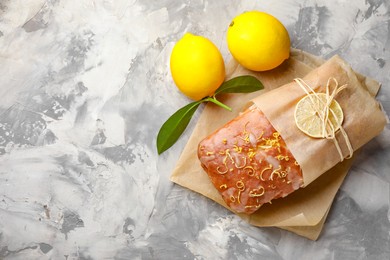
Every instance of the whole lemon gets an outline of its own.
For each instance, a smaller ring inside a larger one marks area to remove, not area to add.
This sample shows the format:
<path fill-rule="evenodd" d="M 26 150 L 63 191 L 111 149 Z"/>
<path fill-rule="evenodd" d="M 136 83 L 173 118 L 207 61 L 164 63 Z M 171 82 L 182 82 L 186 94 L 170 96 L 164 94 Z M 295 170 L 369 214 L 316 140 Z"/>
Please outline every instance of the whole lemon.
<path fill-rule="evenodd" d="M 216 89 L 223 83 L 225 76 L 225 67 L 223 58 L 219 50 L 211 41 L 204 37 L 186 33 L 175 45 L 172 51 L 170 59 L 170 68 L 173 79 L 180 91 L 193 100 L 199 100 L 207 96 L 213 95 Z"/>
<path fill-rule="evenodd" d="M 271 15 L 260 11 L 249 11 L 241 14 L 234 18 L 227 31 L 227 39 L 228 47 L 233 57 L 245 68 L 256 71 L 264 71 L 272 69 L 280 65 L 283 61 L 289 57 L 290 49 L 290 40 L 288 32 L 281 22 Z"/>

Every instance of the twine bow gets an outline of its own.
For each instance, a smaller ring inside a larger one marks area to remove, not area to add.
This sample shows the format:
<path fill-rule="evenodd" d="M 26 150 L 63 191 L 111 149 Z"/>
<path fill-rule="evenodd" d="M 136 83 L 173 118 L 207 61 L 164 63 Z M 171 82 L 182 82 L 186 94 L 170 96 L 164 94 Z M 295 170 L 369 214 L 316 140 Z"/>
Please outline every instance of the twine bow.
<path fill-rule="evenodd" d="M 341 124 L 343 122 L 340 122 L 339 129 L 341 133 L 344 138 L 349 154 L 344 157 L 343 153 L 340 147 L 339 141 L 337 140 L 336 135 L 337 130 L 331 121 L 329 117 L 330 113 L 337 121 L 337 117 L 334 112 L 330 107 L 335 97 L 343 90 L 347 88 L 347 84 L 340 86 L 338 82 L 335 78 L 332 77 L 328 79 L 325 92 L 325 102 L 321 99 L 316 91 L 306 83 L 303 79 L 299 78 L 293 79 L 305 92 L 310 99 L 313 108 L 315 109 L 316 115 L 320 118 L 322 131 L 322 137 L 333 141 L 340 156 L 341 161 L 351 158 L 353 154 L 353 149 L 347 134 Z M 332 83 L 334 83 L 334 87 L 332 91 L 331 89 Z M 317 104 L 320 103 L 322 108 L 321 110 Z"/>

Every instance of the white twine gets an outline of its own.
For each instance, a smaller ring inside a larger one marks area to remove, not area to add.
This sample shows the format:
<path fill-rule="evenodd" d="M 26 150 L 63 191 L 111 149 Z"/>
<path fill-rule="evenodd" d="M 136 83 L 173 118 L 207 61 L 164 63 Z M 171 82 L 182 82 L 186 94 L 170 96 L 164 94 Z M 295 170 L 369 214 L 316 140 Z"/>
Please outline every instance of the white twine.
<path fill-rule="evenodd" d="M 333 141 L 340 156 L 341 161 L 351 158 L 353 154 L 353 149 L 347 134 L 341 125 L 341 121 L 339 129 L 346 143 L 349 153 L 345 158 L 343 154 L 338 140 L 335 135 L 337 131 L 329 118 L 329 113 L 332 113 L 333 118 L 337 119 L 337 117 L 332 109 L 329 108 L 336 95 L 341 91 L 347 88 L 346 84 L 339 87 L 338 81 L 332 77 L 328 79 L 325 92 L 326 98 L 324 103 L 322 100 L 312 87 L 309 86 L 303 79 L 299 78 L 293 79 L 305 92 L 309 97 L 314 108 L 321 121 L 322 133 L 322 137 Z M 322 112 L 315 104 L 316 99 L 323 107 Z M 334 90 L 330 91 L 331 82 L 335 83 Z"/>

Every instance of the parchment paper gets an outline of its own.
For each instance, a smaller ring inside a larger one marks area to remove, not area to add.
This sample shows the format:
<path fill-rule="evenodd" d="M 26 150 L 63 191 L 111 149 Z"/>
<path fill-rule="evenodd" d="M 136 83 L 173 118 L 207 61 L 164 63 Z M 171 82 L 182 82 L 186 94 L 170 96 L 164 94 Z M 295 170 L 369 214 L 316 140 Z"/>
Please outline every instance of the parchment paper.
<path fill-rule="evenodd" d="M 207 104 L 200 117 L 189 140 L 182 153 L 171 176 L 171 181 L 201 194 L 228 208 L 202 168 L 197 157 L 197 146 L 202 139 L 237 115 L 249 101 L 260 95 L 290 82 L 295 78 L 304 76 L 324 63 L 322 59 L 299 50 L 292 49 L 289 59 L 276 69 L 266 72 L 253 72 L 245 69 L 232 60 L 227 67 L 227 79 L 241 75 L 253 75 L 260 79 L 264 86 L 264 90 L 248 94 L 228 94 L 222 97 L 221 101 L 233 108 L 233 112 L 226 111 L 212 104 Z M 272 204 L 263 205 L 258 211 L 251 215 L 238 215 L 253 225 L 261 227 L 278 227 L 295 233 L 313 240 L 318 238 L 322 229 L 333 200 L 336 194 L 353 162 L 353 158 L 340 163 L 322 175 L 306 187 L 295 192 L 285 198 L 274 200 Z M 376 95 L 380 87 L 379 83 L 373 80 L 357 74 L 357 78 L 363 88 L 367 89 L 372 96 Z"/>

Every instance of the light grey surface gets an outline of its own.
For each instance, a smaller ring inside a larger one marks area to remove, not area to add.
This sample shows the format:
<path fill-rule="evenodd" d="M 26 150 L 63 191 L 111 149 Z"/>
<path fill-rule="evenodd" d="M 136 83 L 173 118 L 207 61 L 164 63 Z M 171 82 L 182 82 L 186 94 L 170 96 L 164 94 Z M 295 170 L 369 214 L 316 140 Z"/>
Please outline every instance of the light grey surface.
<path fill-rule="evenodd" d="M 212 40 L 220 49 L 226 61 L 230 60 L 225 33 L 231 18 L 244 11 L 254 9 L 269 12 L 281 20 L 289 30 L 293 46 L 325 58 L 338 54 L 348 61 L 354 69 L 383 83 L 378 99 L 390 115 L 390 3 L 386 0 L 341 0 L 227 1 L 223 0 L 183 1 L 166 0 L 160 1 L 135 0 L 99 1 L 38 0 L 32 1 L 0 0 L 0 259 L 376 259 L 390 259 L 390 213 L 389 209 L 390 157 L 390 127 L 363 149 L 336 198 L 320 239 L 314 242 L 277 228 L 254 228 L 206 198 L 171 183 L 169 176 L 199 115 L 199 110 L 185 134 L 172 149 L 160 156 L 156 154 L 155 143 L 159 127 L 174 111 L 189 102 L 174 86 L 169 70 L 169 56 L 174 43 L 186 32 L 203 35 Z"/>

